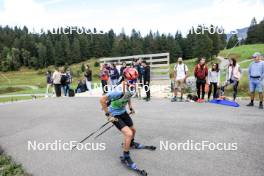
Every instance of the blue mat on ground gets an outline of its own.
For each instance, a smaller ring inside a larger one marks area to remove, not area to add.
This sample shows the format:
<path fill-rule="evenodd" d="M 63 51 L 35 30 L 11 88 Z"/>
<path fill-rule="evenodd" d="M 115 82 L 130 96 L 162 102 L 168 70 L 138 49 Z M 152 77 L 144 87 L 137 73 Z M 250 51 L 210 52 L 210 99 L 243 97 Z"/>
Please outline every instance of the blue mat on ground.
<path fill-rule="evenodd" d="M 214 99 L 216 100 L 212 100 L 208 102 L 211 103 L 216 104 L 229 106 L 233 107 L 237 107 L 241 106 L 237 103 L 232 101 L 226 100 L 220 100 Z"/>

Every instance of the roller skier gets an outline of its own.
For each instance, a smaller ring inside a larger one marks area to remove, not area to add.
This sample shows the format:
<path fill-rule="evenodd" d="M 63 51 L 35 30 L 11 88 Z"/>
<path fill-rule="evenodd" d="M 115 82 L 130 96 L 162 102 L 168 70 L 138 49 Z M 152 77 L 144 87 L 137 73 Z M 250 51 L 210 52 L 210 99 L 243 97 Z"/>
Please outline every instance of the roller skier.
<path fill-rule="evenodd" d="M 138 77 L 138 73 L 136 69 L 132 68 L 126 68 L 123 72 L 123 80 L 120 85 L 100 98 L 100 103 L 107 117 L 114 117 L 115 121 L 111 122 L 122 132 L 124 136 L 123 149 L 123 154 L 120 158 L 122 162 L 129 168 L 137 172 L 141 175 L 147 175 L 147 173 L 143 170 L 138 169 L 136 164 L 133 161 L 130 156 L 130 148 L 139 149 L 145 149 L 154 150 L 157 148 L 153 146 L 145 146 L 135 142 L 134 140 L 136 131 L 135 127 L 133 126 L 133 122 L 129 114 L 130 114 L 135 113 L 131 101 L 132 96 L 135 94 L 136 82 Z M 127 105 L 130 111 L 128 114 L 126 109 Z"/>

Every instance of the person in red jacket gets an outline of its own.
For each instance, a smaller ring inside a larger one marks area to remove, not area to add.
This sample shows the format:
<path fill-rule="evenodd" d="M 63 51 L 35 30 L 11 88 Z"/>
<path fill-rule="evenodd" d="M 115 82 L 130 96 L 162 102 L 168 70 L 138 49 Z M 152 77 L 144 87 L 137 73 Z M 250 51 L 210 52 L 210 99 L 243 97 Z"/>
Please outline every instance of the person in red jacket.
<path fill-rule="evenodd" d="M 103 95 L 104 94 L 108 92 L 108 86 L 109 74 L 109 70 L 107 69 L 108 65 L 106 64 L 102 64 L 104 65 L 101 65 L 100 71 L 100 75 L 99 73 L 100 77 L 103 91 Z"/>
<path fill-rule="evenodd" d="M 194 75 L 196 79 L 196 83 L 197 93 L 198 99 L 204 99 L 205 95 L 205 87 L 207 80 L 208 72 L 208 68 L 205 62 L 206 62 L 206 59 L 203 57 L 201 57 L 199 62 L 195 67 L 194 71 Z M 201 94 L 201 90 L 202 92 L 202 97 Z"/>

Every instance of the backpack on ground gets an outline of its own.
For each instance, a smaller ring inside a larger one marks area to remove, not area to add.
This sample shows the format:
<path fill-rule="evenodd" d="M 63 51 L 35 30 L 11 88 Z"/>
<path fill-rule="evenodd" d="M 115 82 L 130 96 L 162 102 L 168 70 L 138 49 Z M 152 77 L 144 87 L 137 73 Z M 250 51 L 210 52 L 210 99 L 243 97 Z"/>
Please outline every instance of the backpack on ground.
<path fill-rule="evenodd" d="M 75 93 L 73 89 L 69 89 L 69 97 L 74 97 L 75 95 Z"/>
<path fill-rule="evenodd" d="M 187 100 L 190 100 L 196 102 L 198 100 L 198 96 L 190 94 L 187 95 Z"/>

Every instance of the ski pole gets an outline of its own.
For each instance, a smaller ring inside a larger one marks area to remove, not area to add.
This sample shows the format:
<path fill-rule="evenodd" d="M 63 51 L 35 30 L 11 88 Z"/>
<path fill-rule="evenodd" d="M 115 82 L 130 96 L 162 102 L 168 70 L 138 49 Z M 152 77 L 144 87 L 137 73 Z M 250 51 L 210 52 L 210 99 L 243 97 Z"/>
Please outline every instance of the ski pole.
<path fill-rule="evenodd" d="M 105 133 L 109 130 L 114 126 L 114 124 L 112 125 L 106 129 L 96 136 L 93 138 L 96 139 Z M 136 112 L 130 112 L 129 115 L 132 115 Z M 117 121 L 118 121 L 118 120 L 117 119 Z"/>
<path fill-rule="evenodd" d="M 96 139 L 102 135 L 113 127 L 115 125 L 112 125 L 106 129 L 96 136 L 93 138 Z"/>
<path fill-rule="evenodd" d="M 78 144 L 83 142 L 99 131 L 103 128 L 112 121 L 109 121 L 104 124 L 98 129 L 90 134 L 82 140 L 79 142 L 78 143 Z M 74 150 L 77 146 L 76 144 L 71 150 Z"/>
<path fill-rule="evenodd" d="M 100 128 L 93 132 L 89 135 L 79 142 L 78 143 L 78 144 L 83 142 L 92 136 L 103 128 L 108 124 L 111 122 L 118 121 L 118 119 L 114 117 L 109 117 L 108 120 L 108 122 L 107 122 L 100 127 Z M 106 132 L 114 126 L 115 125 L 112 125 L 106 129 L 101 133 L 94 138 L 95 139 L 97 138 Z M 77 146 L 76 144 L 71 150 L 74 150 Z M 131 115 L 135 113 L 136 112 L 131 112 L 128 114 L 132 114 Z"/>

